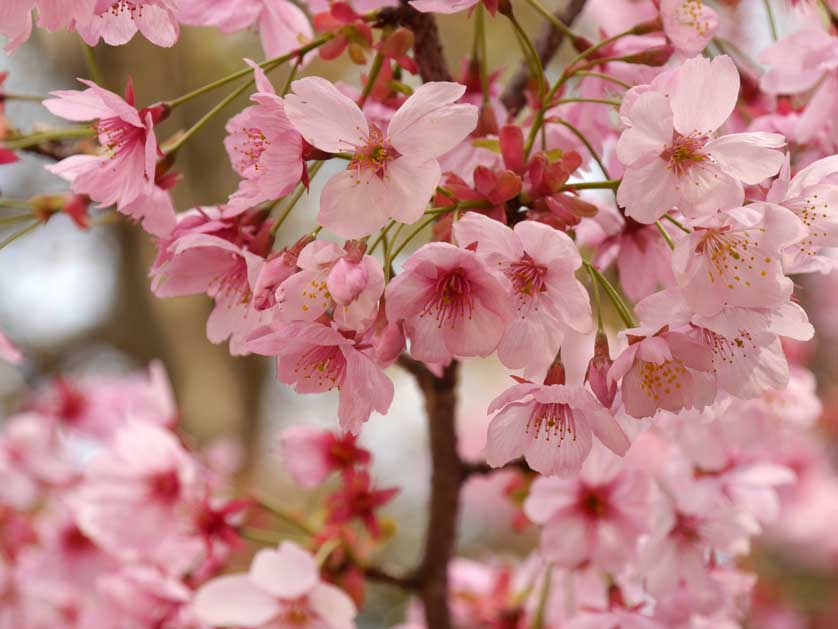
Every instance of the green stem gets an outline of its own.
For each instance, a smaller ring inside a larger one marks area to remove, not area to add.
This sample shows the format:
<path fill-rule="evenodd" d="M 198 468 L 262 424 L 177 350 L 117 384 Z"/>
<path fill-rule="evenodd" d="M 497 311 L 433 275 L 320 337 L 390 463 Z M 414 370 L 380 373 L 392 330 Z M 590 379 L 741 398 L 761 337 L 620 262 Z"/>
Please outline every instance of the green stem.
<path fill-rule="evenodd" d="M 275 545 L 279 543 L 283 540 L 283 536 L 276 532 L 253 527 L 243 527 L 237 532 L 246 539 L 260 543 Z"/>
<path fill-rule="evenodd" d="M 397 222 L 394 220 L 390 220 L 385 227 L 381 230 L 376 238 L 373 242 L 368 248 L 367 253 L 372 254 L 377 247 L 380 242 L 384 239 L 389 231 L 393 226 Z"/>
<path fill-rule="evenodd" d="M 562 125 L 572 132 L 585 146 L 601 170 L 604 176 L 610 181 L 610 176 L 606 167 L 594 148 L 590 142 L 580 130 L 572 124 L 562 119 L 557 119 L 555 122 Z M 616 186 L 611 188 L 616 191 Z"/>
<path fill-rule="evenodd" d="M 282 224 L 287 218 L 306 190 L 306 188 L 301 182 L 297 187 L 297 189 L 294 194 L 289 200 L 288 204 L 283 212 L 271 228 L 271 233 L 276 234 Z M 323 161 L 317 161 L 309 170 L 309 178 L 310 180 L 314 178 L 324 163 Z"/>
<path fill-rule="evenodd" d="M 35 133 L 4 141 L 2 144 L 6 148 L 14 150 L 23 149 L 38 145 L 47 142 L 59 140 L 89 137 L 96 135 L 96 130 L 90 126 L 83 127 L 71 127 L 54 129 Z"/>
<path fill-rule="evenodd" d="M 25 209 L 32 209 L 31 201 L 24 199 L 16 199 L 12 198 L 0 197 L 0 208 Z"/>
<path fill-rule="evenodd" d="M 539 101 L 543 107 L 545 100 L 546 87 L 544 70 L 539 56 L 527 34 L 513 14 L 509 12 L 508 17 L 514 29 L 525 56 L 528 60 L 532 73 L 535 74 L 538 81 L 538 91 Z"/>
<path fill-rule="evenodd" d="M 670 235 L 666 230 L 659 219 L 655 224 L 664 239 L 671 250 L 675 250 L 675 244 Z"/>
<path fill-rule="evenodd" d="M 618 85 L 626 89 L 631 89 L 633 86 L 611 75 L 605 73 L 588 71 L 579 71 L 574 73 L 574 76 L 579 77 L 585 77 L 596 78 L 608 81 Z"/>
<path fill-rule="evenodd" d="M 300 518 L 273 502 L 273 500 L 263 495 L 256 495 L 254 496 L 258 503 L 277 517 L 284 522 L 289 524 L 293 527 L 309 536 L 314 536 L 317 532 L 315 529 L 306 523 Z"/>
<path fill-rule="evenodd" d="M 527 0 L 528 4 L 531 6 L 546 19 L 560 32 L 566 37 L 573 42 L 579 41 L 583 39 L 575 33 L 561 20 L 540 3 L 538 0 Z"/>
<path fill-rule="evenodd" d="M 252 72 L 252 68 L 248 67 L 211 82 L 184 95 L 168 101 L 164 101 L 163 105 L 171 109 L 183 104 L 203 94 L 223 86 L 230 82 L 245 76 Z M 283 55 L 262 61 L 258 66 L 268 71 L 296 57 L 301 56 L 308 52 L 321 46 L 334 38 L 335 34 L 327 33 L 303 46 Z"/>
<path fill-rule="evenodd" d="M 299 70 L 302 64 L 303 58 L 301 55 L 297 60 L 289 73 L 281 92 L 281 96 L 285 96 L 289 91 L 292 83 L 296 77 Z"/>
<path fill-rule="evenodd" d="M 545 615 L 547 605 L 552 584 L 553 564 L 548 564 L 545 571 L 544 579 L 537 607 L 530 626 L 531 629 L 544 629 Z"/>
<path fill-rule="evenodd" d="M 603 324 L 601 302 L 599 290 L 599 284 L 590 267 L 585 266 L 591 279 L 592 292 L 594 297 L 594 302 L 596 310 L 597 320 L 597 328 L 600 333 L 603 329 Z"/>
<path fill-rule="evenodd" d="M 25 213 L 27 214 L 22 214 L 7 216 L 0 217 L 0 227 L 10 226 L 11 225 L 29 220 L 31 220 L 35 218 L 32 213 Z"/>
<path fill-rule="evenodd" d="M 684 225 L 679 221 L 669 214 L 666 214 L 662 217 L 667 220 L 678 228 L 685 233 L 692 233 L 692 230 L 688 227 Z"/>
<path fill-rule="evenodd" d="M 179 149 L 201 129 L 204 125 L 250 87 L 254 83 L 252 78 L 243 83 L 235 90 L 219 102 L 191 127 L 179 137 L 175 142 L 164 149 L 165 155 L 172 155 Z"/>
<path fill-rule="evenodd" d="M 375 56 L 365 85 L 358 101 L 358 106 L 362 108 L 364 105 L 372 90 L 383 66 L 384 57 L 379 51 Z"/>
<path fill-rule="evenodd" d="M 104 86 L 104 80 L 96 59 L 94 49 L 82 40 L 82 47 L 86 65 L 92 81 L 98 85 Z"/>
<path fill-rule="evenodd" d="M 766 11 L 771 33 L 772 39 L 777 42 L 778 37 L 778 33 L 773 11 L 770 0 L 762 0 Z"/>
<path fill-rule="evenodd" d="M 582 262 L 604 290 L 612 302 L 626 327 L 631 328 L 636 326 L 634 318 L 630 310 L 621 297 L 618 292 L 602 273 L 586 260 Z"/>
<path fill-rule="evenodd" d="M 3 240 L 0 244 L 0 249 L 4 248 L 19 238 L 29 233 L 41 224 L 41 221 L 35 219 L 35 221 L 21 230 L 15 233 Z"/>
<path fill-rule="evenodd" d="M 617 107 L 621 106 L 621 101 L 606 99 L 593 98 L 575 97 L 568 98 L 560 99 L 550 104 L 555 106 L 563 104 L 574 103 L 591 103 L 608 105 Z"/>
<path fill-rule="evenodd" d="M 487 41 L 485 29 L 485 10 L 483 4 L 479 3 L 476 8 L 475 25 L 475 44 L 471 58 L 479 58 L 479 67 L 482 97 L 482 103 L 484 108 L 488 107 L 490 103 L 490 90 L 488 74 L 488 64 Z"/>
<path fill-rule="evenodd" d="M 0 91 L 0 102 L 5 101 L 14 100 L 18 101 L 39 102 L 39 103 L 48 98 L 47 96 L 5 91 Z"/>
<path fill-rule="evenodd" d="M 615 190 L 619 187 L 621 180 L 608 180 L 604 181 L 584 182 L 563 185 L 560 191 L 571 190 L 598 189 L 610 189 Z"/>

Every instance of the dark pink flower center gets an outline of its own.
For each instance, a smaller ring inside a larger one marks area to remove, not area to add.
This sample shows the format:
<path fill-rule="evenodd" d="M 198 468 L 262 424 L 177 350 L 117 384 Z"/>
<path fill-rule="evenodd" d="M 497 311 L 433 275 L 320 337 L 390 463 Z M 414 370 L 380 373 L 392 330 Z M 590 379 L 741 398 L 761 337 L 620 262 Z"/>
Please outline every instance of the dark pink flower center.
<path fill-rule="evenodd" d="M 154 500 L 169 504 L 174 502 L 180 497 L 181 489 L 180 479 L 176 470 L 172 469 L 159 472 L 149 477 L 147 481 L 148 490 L 150 495 Z"/>
<path fill-rule="evenodd" d="M 337 346 L 316 346 L 300 355 L 297 361 L 294 372 L 306 380 L 313 381 L 317 387 L 330 389 L 336 387 L 340 387 L 343 383 L 346 367 L 346 360 L 343 354 Z"/>
<path fill-rule="evenodd" d="M 132 125 L 118 117 L 111 117 L 99 121 L 96 125 L 96 129 L 99 136 L 99 140 L 101 145 L 106 148 L 111 157 L 116 157 L 127 151 L 132 149 L 135 145 L 143 143 L 145 132 L 143 128 Z"/>
<path fill-rule="evenodd" d="M 349 166 L 359 172 L 363 170 L 371 171 L 380 178 L 385 177 L 388 163 L 401 156 L 389 142 L 382 131 L 374 125 L 370 124 L 370 129 L 366 144 L 356 150 Z"/>
<path fill-rule="evenodd" d="M 579 507 L 586 516 L 591 519 L 598 519 L 606 517 L 610 509 L 608 492 L 605 487 L 590 486 L 582 485 L 580 489 L 578 500 Z"/>
<path fill-rule="evenodd" d="M 517 308 L 522 318 L 526 316 L 532 306 L 537 303 L 536 297 L 546 290 L 544 277 L 547 271 L 547 267 L 536 263 L 529 255 L 525 254 L 520 260 L 508 264 L 504 271 L 513 287 L 517 301 Z"/>
<path fill-rule="evenodd" d="M 673 171 L 677 176 L 682 176 L 695 165 L 707 160 L 707 155 L 701 151 L 708 140 L 707 136 L 692 135 L 688 136 L 684 136 L 675 132 L 673 135 L 672 143 L 660 154 L 661 159 L 667 162 L 667 167 Z"/>
<path fill-rule="evenodd" d="M 531 414 L 525 430 L 537 439 L 544 428 L 544 438 L 548 441 L 552 438 L 556 439 L 560 445 L 566 436 L 575 441 L 577 437 L 577 428 L 573 411 L 567 404 L 555 403 L 537 403 Z"/>
<path fill-rule="evenodd" d="M 438 276 L 429 300 L 420 316 L 433 315 L 440 327 L 446 323 L 453 327 L 460 319 L 470 319 L 475 307 L 473 292 L 470 282 L 461 268 L 445 272 Z"/>

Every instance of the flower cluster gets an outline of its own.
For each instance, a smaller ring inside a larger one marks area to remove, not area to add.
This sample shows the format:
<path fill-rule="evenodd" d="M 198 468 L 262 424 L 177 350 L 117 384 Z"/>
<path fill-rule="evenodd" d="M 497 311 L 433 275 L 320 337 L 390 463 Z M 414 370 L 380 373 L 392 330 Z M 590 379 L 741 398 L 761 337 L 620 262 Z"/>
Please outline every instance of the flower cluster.
<path fill-rule="evenodd" d="M 289 518 L 304 540 L 257 528 L 257 539 L 279 547 L 255 552 L 248 573 L 219 574 L 241 544 L 247 503 L 234 498 L 229 477 L 174 434 L 177 412 L 164 376 L 156 366 L 146 378 L 99 383 L 60 379 L 6 424 L 0 448 L 0 504 L 5 525 L 0 590 L 13 599 L 18 626 L 223 627 L 352 627 L 368 580 L 379 579 L 420 595 L 402 627 L 683 628 L 736 627 L 747 620 L 754 578 L 741 564 L 757 538 L 809 551 L 829 530 L 806 528 L 814 503 L 834 500 L 838 480 L 810 432 L 820 410 L 812 376 L 795 350 L 815 335 L 796 285 L 836 269 L 838 238 L 838 9 L 829 3 L 798 3 L 800 29 L 764 47 L 734 29 L 731 13 L 757 2 L 739 2 L 591 0 L 585 10 L 603 37 L 595 44 L 534 0 L 307 1 L 89 0 L 13 0 L 0 10 L 0 30 L 13 50 L 29 37 L 34 21 L 46 30 L 76 30 L 86 43 L 125 44 L 138 31 L 155 45 L 173 46 L 183 25 L 213 26 L 228 34 L 255 26 L 267 58 L 182 96 L 139 107 L 130 82 L 123 98 L 84 78 L 85 90 L 56 90 L 42 104 L 50 113 L 81 126 L 28 135 L 0 124 L 0 165 L 32 149 L 61 159 L 46 168 L 69 183 L 67 195 L 8 201 L 31 210 L 34 226 L 62 210 L 86 229 L 90 203 L 141 223 L 156 245 L 150 289 L 158 298 L 202 294 L 213 300 L 206 336 L 237 356 L 253 354 L 275 358 L 277 380 L 300 394 L 337 393 L 336 433 L 299 425 L 281 432 L 279 449 L 289 474 L 303 488 L 323 487 L 319 517 L 298 519 L 266 500 L 254 508 L 258 526 Z M 399 492 L 372 482 L 369 451 L 358 445 L 366 423 L 395 406 L 394 365 L 411 371 L 427 404 L 433 472 L 428 538 L 421 565 L 405 577 L 372 566 L 368 556 L 394 532 L 378 511 Z M 451 559 L 460 488 L 475 474 L 504 475 L 520 528 L 536 527 L 541 541 L 524 561 Z M 178 150 L 251 84 L 250 104 L 228 119 L 223 146 L 240 183 L 218 204 L 175 210 Z M 459 364 L 490 357 L 511 379 L 486 408 L 480 461 L 466 463 L 456 451 L 455 392 Z M 509 27 L 523 46 L 520 86 L 501 90 L 487 56 L 487 19 Z M 447 69 L 434 16 L 460 12 L 474 25 L 474 43 L 459 83 Z M 249 81 L 188 129 L 158 142 L 159 126 L 180 105 L 238 79 Z M 528 5 L 573 47 L 570 62 L 556 75 L 543 71 L 552 54 L 535 48 L 518 18 Z M 344 56 L 369 68 L 358 87 L 303 73 L 315 50 L 325 62 Z M 319 175 L 310 229 L 285 223 Z M 0 333 L 0 359 L 19 364 L 26 356 Z M 282 91 L 267 73 L 294 61 Z M 93 456 L 76 453 L 80 440 L 91 441 Z"/>

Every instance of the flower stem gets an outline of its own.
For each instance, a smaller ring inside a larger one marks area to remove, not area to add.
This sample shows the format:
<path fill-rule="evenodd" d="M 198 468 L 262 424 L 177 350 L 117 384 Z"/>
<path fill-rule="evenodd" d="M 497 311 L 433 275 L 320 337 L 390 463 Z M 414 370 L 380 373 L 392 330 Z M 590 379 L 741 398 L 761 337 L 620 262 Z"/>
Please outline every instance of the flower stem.
<path fill-rule="evenodd" d="M 540 3 L 539 0 L 527 0 L 528 4 L 531 6 L 554 26 L 557 31 L 561 32 L 564 36 L 569 38 L 573 42 L 582 40 L 582 38 L 575 33 L 561 20 Z"/>
<path fill-rule="evenodd" d="M 163 152 L 167 155 L 171 155 L 175 153 L 215 116 L 244 92 L 254 83 L 252 79 L 243 83 L 236 89 L 218 103 L 191 127 L 174 141 L 174 143 L 166 147 Z"/>
<path fill-rule="evenodd" d="M 163 105 L 172 109 L 208 92 L 214 90 L 251 73 L 253 70 L 249 66 L 243 69 L 211 82 L 184 95 L 168 101 L 164 101 Z M 321 46 L 334 38 L 334 34 L 327 33 L 284 55 L 262 61 L 258 66 L 268 71 L 296 57 L 301 56 L 308 52 Z"/>
<path fill-rule="evenodd" d="M 573 97 L 569 98 L 566 98 L 555 101 L 552 105 L 558 105 L 570 103 L 591 103 L 608 105 L 618 107 L 621 105 L 621 101 L 609 99 L 588 98 L 578 97 Z"/>
<path fill-rule="evenodd" d="M 94 49 L 83 40 L 81 40 L 82 48 L 88 72 L 92 81 L 98 85 L 104 86 L 104 79 L 97 62 Z"/>
<path fill-rule="evenodd" d="M 3 147 L 14 150 L 23 149 L 52 141 L 89 137 L 96 135 L 96 130 L 91 126 L 81 126 L 77 127 L 69 127 L 53 129 L 23 136 L 3 141 Z"/>
<path fill-rule="evenodd" d="M 604 181 L 582 182 L 563 185 L 560 191 L 573 190 L 596 189 L 610 189 L 615 190 L 619 187 L 621 180 L 609 180 Z"/>
<path fill-rule="evenodd" d="M 776 42 L 778 38 L 778 33 L 773 11 L 770 0 L 762 0 L 766 11 L 772 38 Z"/>
<path fill-rule="evenodd" d="M 512 13 L 510 12 L 507 16 L 513 26 L 515 32 L 525 56 L 529 61 L 530 66 L 532 73 L 536 76 L 538 83 L 538 96 L 542 109 L 545 105 L 545 96 L 546 90 L 545 75 L 540 58 L 526 32 Z"/>
<path fill-rule="evenodd" d="M 630 310 L 621 297 L 618 292 L 602 273 L 586 260 L 583 260 L 583 263 L 596 280 L 605 291 L 609 298 L 612 302 L 626 327 L 631 328 L 635 327 L 636 323 Z"/>
<path fill-rule="evenodd" d="M 283 212 L 271 228 L 271 233 L 275 235 L 278 231 L 280 227 L 289 215 L 306 190 L 306 186 L 301 183 L 299 183 L 294 194 L 290 199 L 288 204 Z M 313 179 L 321 168 L 324 162 L 322 161 L 317 161 L 309 170 L 309 178 Z"/>
<path fill-rule="evenodd" d="M 358 106 L 362 108 L 364 105 L 372 90 L 383 66 L 384 57 L 379 51 L 375 56 L 365 85 L 358 101 Z"/>
<path fill-rule="evenodd" d="M 666 213 L 663 217 L 666 221 L 667 220 L 678 228 L 685 233 L 692 233 L 692 230 L 688 227 L 684 225 L 674 217 Z"/>
<path fill-rule="evenodd" d="M 0 242 L 0 249 L 4 248 L 16 240 L 26 235 L 32 231 L 41 224 L 41 220 L 36 220 L 30 224 L 19 231 L 13 234 Z"/>
<path fill-rule="evenodd" d="M 36 102 L 40 103 L 48 97 L 40 95 L 5 91 L 0 91 L 0 102 L 11 100 L 21 101 Z"/>
<path fill-rule="evenodd" d="M 655 224 L 664 239 L 671 250 L 675 250 L 675 244 L 670 235 L 666 230 L 659 219 Z"/>
<path fill-rule="evenodd" d="M 588 71 L 578 71 L 574 72 L 574 76 L 579 77 L 599 78 L 599 79 L 611 82 L 626 89 L 632 89 L 631 85 L 611 75 L 605 73 Z"/>
<path fill-rule="evenodd" d="M 557 119 L 556 122 L 564 126 L 580 140 L 586 147 L 606 178 L 610 181 L 610 176 L 606 167 L 590 142 L 587 138 L 576 126 L 565 120 L 561 119 Z M 611 188 L 616 191 L 616 186 Z"/>

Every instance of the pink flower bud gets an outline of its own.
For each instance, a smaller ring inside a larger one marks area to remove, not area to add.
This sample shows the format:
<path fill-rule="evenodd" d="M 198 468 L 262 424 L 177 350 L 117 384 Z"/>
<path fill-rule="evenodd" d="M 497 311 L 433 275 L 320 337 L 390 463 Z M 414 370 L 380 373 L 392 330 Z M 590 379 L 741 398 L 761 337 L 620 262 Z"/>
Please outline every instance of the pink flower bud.
<path fill-rule="evenodd" d="M 607 337 L 600 331 L 596 337 L 594 354 L 589 363 L 585 378 L 585 381 L 589 383 L 594 394 L 603 406 L 610 408 L 616 395 L 617 385 L 615 381 L 609 383 L 607 379 L 607 374 L 613 362 L 610 357 Z"/>
<path fill-rule="evenodd" d="M 350 261 L 342 257 L 332 268 L 327 279 L 327 285 L 329 292 L 336 303 L 342 305 L 348 305 L 366 288 L 369 278 L 367 269 L 361 263 Z"/>

